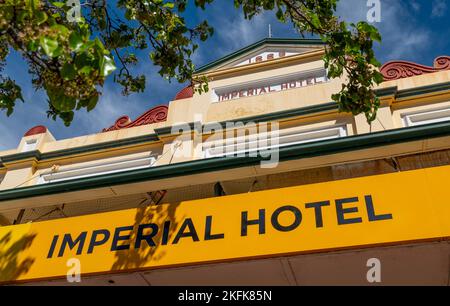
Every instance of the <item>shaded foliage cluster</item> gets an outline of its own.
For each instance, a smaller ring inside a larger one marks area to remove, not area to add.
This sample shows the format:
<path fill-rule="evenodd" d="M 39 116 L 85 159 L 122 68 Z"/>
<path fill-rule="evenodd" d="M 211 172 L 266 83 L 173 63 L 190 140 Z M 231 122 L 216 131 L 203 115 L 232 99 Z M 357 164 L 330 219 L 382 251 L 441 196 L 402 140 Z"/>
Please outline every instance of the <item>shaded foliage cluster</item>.
<path fill-rule="evenodd" d="M 208 91 L 208 80 L 204 77 L 195 77 L 192 56 L 201 41 L 207 40 L 213 33 L 213 29 L 206 20 L 190 28 L 184 16 L 189 4 L 204 10 L 215 0 L 120 0 L 114 1 L 96 0 L 56 2 L 43 0 L 0 0 L 0 109 L 6 110 L 8 116 L 12 114 L 17 101 L 23 100 L 21 89 L 14 80 L 3 72 L 11 48 L 20 53 L 27 62 L 34 88 L 46 90 L 48 100 L 48 116 L 62 119 L 66 125 L 70 125 L 76 111 L 84 108 L 90 111 L 96 107 L 105 80 L 110 74 L 121 87 L 124 95 L 145 91 L 146 75 L 133 74 L 130 67 L 140 62 L 135 52 L 146 51 L 151 61 L 159 67 L 159 74 L 168 80 L 175 79 L 180 83 L 191 82 L 199 93 Z M 379 103 L 371 88 L 382 81 L 382 77 L 376 68 L 380 66 L 374 55 L 373 42 L 382 40 L 376 28 L 365 22 L 350 25 L 336 17 L 337 0 L 234 0 L 235 8 L 242 9 L 247 20 L 267 10 L 275 11 L 279 21 L 292 23 L 301 35 L 310 33 L 320 36 L 327 45 L 324 60 L 330 79 L 346 75 L 347 79 L 341 90 L 331 98 L 338 103 L 341 111 L 357 114 L 364 113 L 369 123 L 374 120 Z M 77 13 L 76 3 L 80 4 L 79 17 Z"/>

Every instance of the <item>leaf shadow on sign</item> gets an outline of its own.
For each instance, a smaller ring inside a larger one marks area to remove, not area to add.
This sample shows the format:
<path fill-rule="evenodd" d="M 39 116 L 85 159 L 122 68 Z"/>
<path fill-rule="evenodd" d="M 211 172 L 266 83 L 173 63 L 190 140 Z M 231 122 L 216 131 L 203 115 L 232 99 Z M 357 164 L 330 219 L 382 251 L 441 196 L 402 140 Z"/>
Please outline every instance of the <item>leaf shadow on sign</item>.
<path fill-rule="evenodd" d="M 160 250 L 162 238 L 163 226 L 165 221 L 170 221 L 170 229 L 168 232 L 167 240 L 170 245 L 171 240 L 179 223 L 176 219 L 176 211 L 180 203 L 169 203 L 171 204 L 157 205 L 153 205 L 146 207 L 138 208 L 136 213 L 132 231 L 129 241 L 135 242 L 138 234 L 138 226 L 146 224 L 154 224 L 158 226 L 158 232 L 152 239 L 156 245 L 151 247 L 145 240 L 143 240 L 139 249 L 135 249 L 133 244 L 131 245 L 129 250 L 121 250 L 116 252 L 116 258 L 111 270 L 115 271 L 124 270 L 132 270 L 145 267 L 148 267 L 150 262 L 154 263 L 158 261 L 166 255 L 166 251 L 162 251 Z M 148 234 L 148 231 L 144 231 L 144 234 Z"/>
<path fill-rule="evenodd" d="M 5 234 L 0 236 L 0 282 L 3 282 L 17 280 L 22 275 L 28 272 L 36 259 L 29 257 L 21 259 L 20 254 L 31 246 L 37 234 L 26 234 L 16 240 L 13 239 L 12 231 L 10 231 Z"/>

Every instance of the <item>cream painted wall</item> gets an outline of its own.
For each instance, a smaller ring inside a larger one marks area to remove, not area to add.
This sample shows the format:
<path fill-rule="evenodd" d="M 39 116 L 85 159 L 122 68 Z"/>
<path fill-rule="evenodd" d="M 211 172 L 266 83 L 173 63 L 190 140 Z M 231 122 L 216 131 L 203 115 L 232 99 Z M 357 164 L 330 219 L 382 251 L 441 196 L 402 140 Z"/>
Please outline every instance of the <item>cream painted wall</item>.
<path fill-rule="evenodd" d="M 165 122 L 158 123 L 134 127 L 126 129 L 112 131 L 106 132 L 66 139 L 61 140 L 53 142 L 47 142 L 45 146 L 41 152 L 44 153 L 65 149 L 83 146 L 122 139 L 140 136 L 154 133 L 154 129 L 166 126 Z"/>
<path fill-rule="evenodd" d="M 170 102 L 168 121 L 171 124 L 183 122 L 192 122 L 201 117 L 203 123 L 231 120 L 239 118 L 314 105 L 331 102 L 331 95 L 339 91 L 343 80 L 332 80 L 327 83 L 319 84 L 306 87 L 270 93 L 263 95 L 242 98 L 234 100 L 212 103 L 212 92 L 215 88 L 235 84 L 245 83 L 262 79 L 266 79 L 275 76 L 286 75 L 301 71 L 308 71 L 312 70 L 323 69 L 323 61 L 314 59 L 312 62 L 303 62 L 290 66 L 251 73 L 242 73 L 241 75 L 229 77 L 217 80 L 212 80 L 209 84 L 210 92 L 201 94 L 197 94 L 192 98 L 174 101 Z"/>
<path fill-rule="evenodd" d="M 391 107 L 389 106 L 384 106 L 379 108 L 377 114 L 376 120 L 371 123 L 372 124 L 367 123 L 367 120 L 364 114 L 360 114 L 355 117 L 356 126 L 357 130 L 357 134 L 361 134 L 374 132 L 387 130 L 392 129 L 395 127 L 392 115 Z"/>
<path fill-rule="evenodd" d="M 384 82 L 376 88 L 387 88 L 397 86 L 399 90 L 404 90 L 436 84 L 450 82 L 450 70 L 440 71 L 432 73 L 396 80 Z"/>
<path fill-rule="evenodd" d="M 171 101 L 169 105 L 168 121 L 160 123 L 60 140 L 55 140 L 50 132 L 23 138 L 17 149 L 0 152 L 0 157 L 21 151 L 25 142 L 30 139 L 38 139 L 37 149 L 43 153 L 90 145 L 154 133 L 156 128 L 165 127 L 181 123 L 199 121 L 203 124 L 230 120 L 299 108 L 331 102 L 331 95 L 340 90 L 343 79 L 336 79 L 325 83 L 256 96 L 221 102 L 213 103 L 210 93 L 196 94 L 193 98 Z M 57 161 L 45 161 L 34 164 L 28 161 L 5 165 L 7 170 L 3 180 L 0 184 L 2 190 L 15 187 L 33 176 L 49 170 L 54 164 L 58 163 L 65 167 L 93 165 L 100 160 L 120 160 L 128 156 L 139 156 L 153 151 L 158 158 L 156 165 L 181 162 L 201 158 L 201 145 L 189 135 L 182 137 L 167 137 L 158 142 L 131 148 L 111 149 L 100 152 L 85 153 L 82 157 L 70 157 Z M 332 112 L 316 114 L 295 118 L 287 118 L 280 121 L 280 127 L 299 131 L 339 124 L 345 124 L 349 135 L 367 133 L 403 127 L 401 116 L 404 112 L 424 110 L 444 106 L 450 106 L 450 98 L 435 94 L 426 97 L 395 100 L 383 104 L 378 113 L 377 119 L 370 127 L 363 115 L 354 116 Z M 256 70 L 240 68 L 233 73 L 217 74 L 209 84 L 211 90 L 217 87 L 263 79 L 286 74 L 323 68 L 323 63 L 315 53 L 310 59 L 300 58 L 294 62 L 275 65 L 262 66 Z M 446 82 L 450 82 L 450 70 L 383 83 L 378 88 L 397 86 L 399 91 Z M 176 140 L 183 144 L 174 155 L 172 148 Z M 25 184 L 36 184 L 35 178 Z"/>
<path fill-rule="evenodd" d="M 16 188 L 29 186 L 33 184 L 34 168 L 31 162 L 23 163 L 22 162 L 21 167 L 17 168 L 8 169 L 3 179 L 0 184 L 0 190 L 12 189 Z"/>

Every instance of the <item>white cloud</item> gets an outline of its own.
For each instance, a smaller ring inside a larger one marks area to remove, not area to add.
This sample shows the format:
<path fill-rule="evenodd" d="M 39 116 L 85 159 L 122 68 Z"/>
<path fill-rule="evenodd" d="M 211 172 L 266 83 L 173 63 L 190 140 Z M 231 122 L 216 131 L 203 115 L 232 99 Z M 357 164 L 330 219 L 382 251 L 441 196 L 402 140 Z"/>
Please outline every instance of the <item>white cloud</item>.
<path fill-rule="evenodd" d="M 411 5 L 412 9 L 416 12 L 420 11 L 420 10 L 422 7 L 419 2 L 418 2 L 415 0 L 411 0 Z"/>
<path fill-rule="evenodd" d="M 447 5 L 446 0 L 433 0 L 432 5 L 432 14 L 431 12 L 432 17 L 441 17 L 445 15 L 447 10 Z"/>
<path fill-rule="evenodd" d="M 259 15 L 250 20 L 244 19 L 243 13 L 240 13 L 232 19 L 224 18 L 219 19 L 221 23 L 217 27 L 221 29 L 218 34 L 221 40 L 226 43 L 228 48 L 237 49 L 248 45 L 268 36 L 268 28 L 270 21 L 267 13 Z"/>
<path fill-rule="evenodd" d="M 15 147 L 19 144 L 19 139 L 16 134 L 18 134 L 12 129 L 11 129 L 10 125 L 2 122 L 4 120 L 0 121 L 0 150 L 6 150 L 11 149 Z"/>
<path fill-rule="evenodd" d="M 421 24 L 415 18 L 408 8 L 411 7 L 415 10 L 417 9 L 417 4 L 399 1 L 389 1 L 385 0 L 381 2 L 381 22 L 373 24 L 380 30 L 383 39 L 381 53 L 382 57 L 389 60 L 394 59 L 400 59 L 413 57 L 422 52 L 428 47 L 427 43 L 430 39 L 432 34 L 426 27 L 426 25 Z M 343 19 L 354 22 L 366 19 L 368 9 L 366 5 L 366 1 L 356 0 L 341 0 L 338 9 L 338 13 Z"/>
<path fill-rule="evenodd" d="M 411 6 L 415 12 L 416 12 L 420 11 L 421 7 L 420 3 L 419 3 L 415 0 L 411 0 Z"/>

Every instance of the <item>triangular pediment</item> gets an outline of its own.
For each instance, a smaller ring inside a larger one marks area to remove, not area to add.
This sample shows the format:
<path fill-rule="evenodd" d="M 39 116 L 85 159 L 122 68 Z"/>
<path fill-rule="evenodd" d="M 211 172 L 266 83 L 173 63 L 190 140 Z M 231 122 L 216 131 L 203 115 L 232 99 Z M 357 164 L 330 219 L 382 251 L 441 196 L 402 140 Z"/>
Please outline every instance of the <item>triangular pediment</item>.
<path fill-rule="evenodd" d="M 197 69 L 196 73 L 202 73 L 229 68 L 254 64 L 266 61 L 274 60 L 285 57 L 297 55 L 321 49 L 325 46 L 321 40 L 313 39 L 280 39 L 268 38 L 244 48 Z"/>

